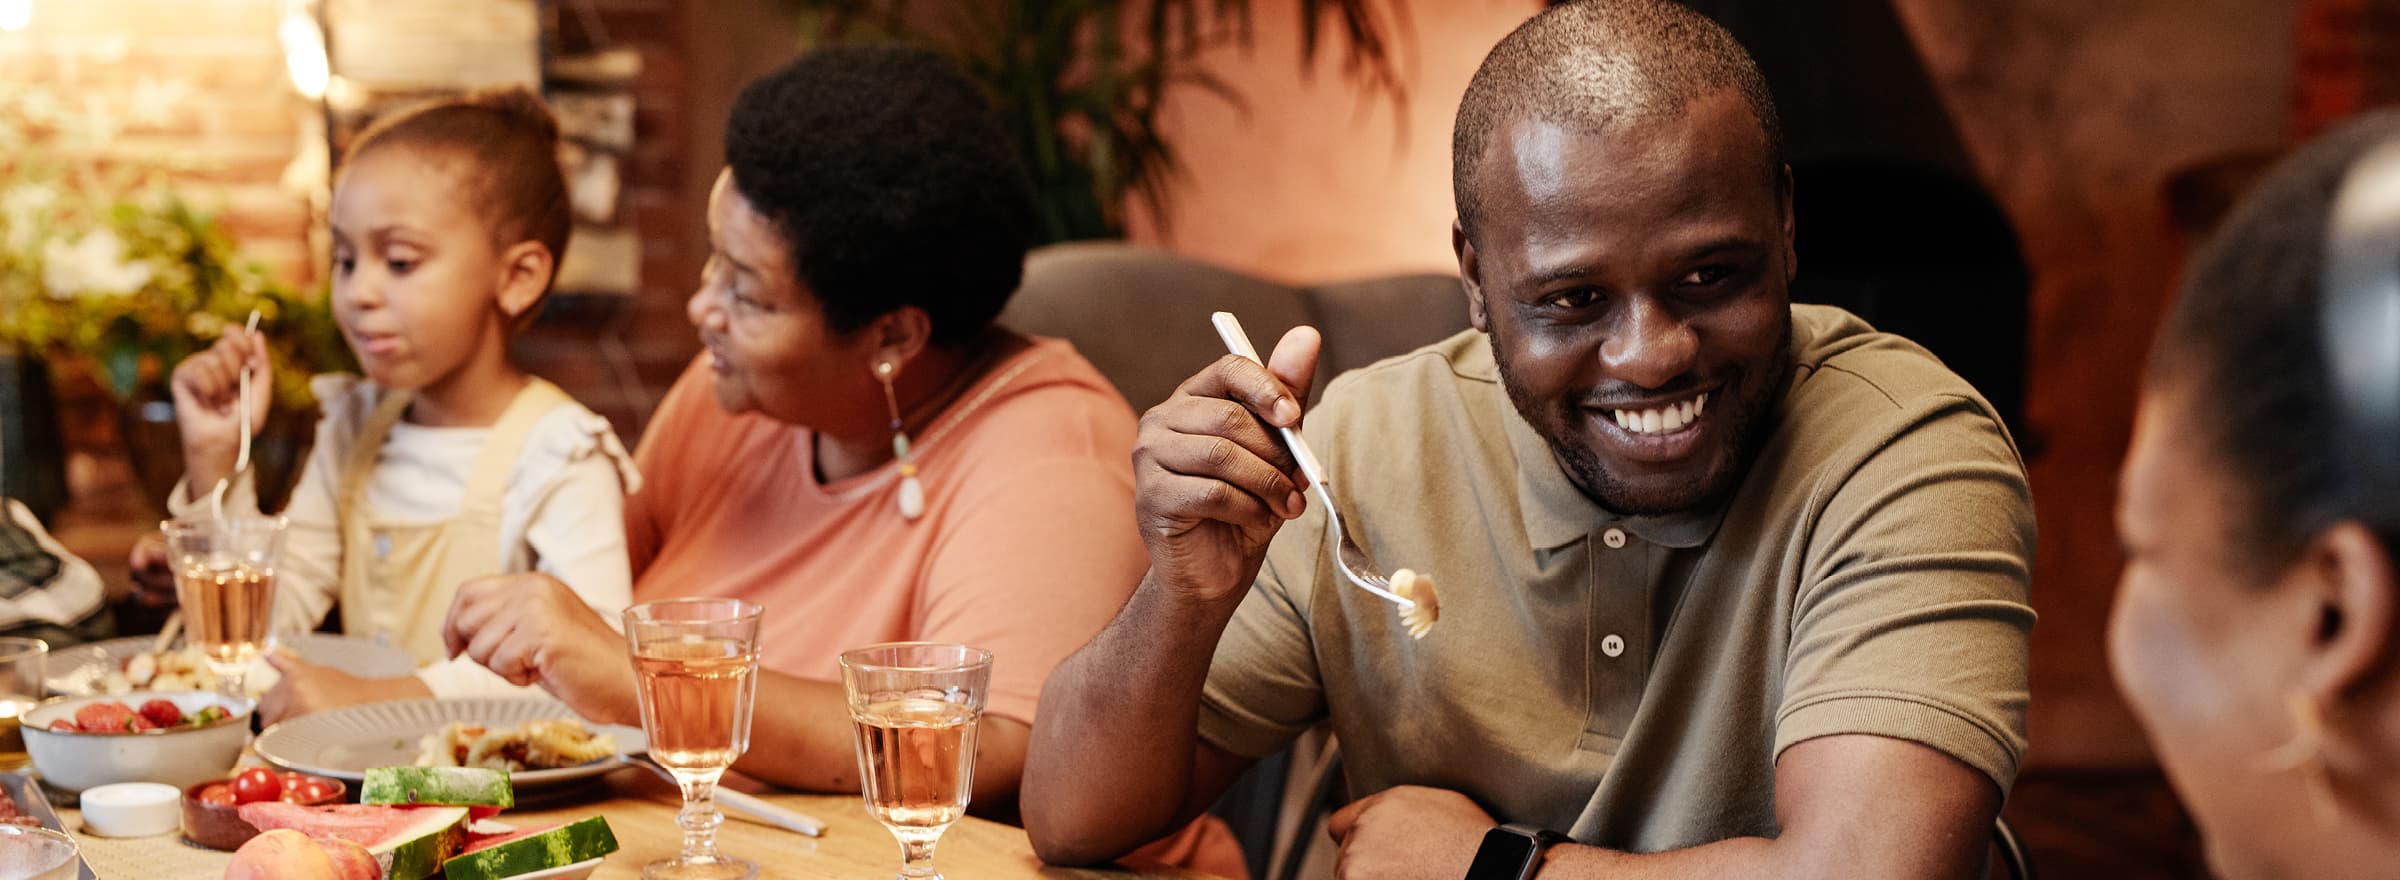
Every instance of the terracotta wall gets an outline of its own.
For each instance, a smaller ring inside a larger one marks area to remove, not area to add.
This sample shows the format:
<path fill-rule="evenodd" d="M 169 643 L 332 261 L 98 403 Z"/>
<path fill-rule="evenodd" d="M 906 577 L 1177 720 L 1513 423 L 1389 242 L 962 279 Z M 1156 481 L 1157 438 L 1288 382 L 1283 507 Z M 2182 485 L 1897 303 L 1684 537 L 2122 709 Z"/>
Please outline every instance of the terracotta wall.
<path fill-rule="evenodd" d="M 1219 49 L 1210 58 L 1209 70 L 1245 98 L 1240 106 L 1190 89 L 1167 100 L 1162 127 L 1182 152 L 1186 165 L 1164 223 L 1135 211 L 1131 237 L 1211 262 L 1297 283 L 1343 280 L 1402 271 L 1456 272 L 1449 236 L 1453 205 L 1450 184 L 1450 133 L 1458 100 L 1488 48 L 1543 5 L 1535 0 L 1416 0 L 1400 6 L 1408 25 L 1395 42 L 1408 99 L 1403 107 L 1386 100 L 1362 101 L 1340 71 L 1338 46 L 1329 45 L 1306 70 L 1299 62 L 1300 34 L 1296 0 L 1256 0 L 1254 47 Z"/>
<path fill-rule="evenodd" d="M 2293 4 L 2276 0 L 2031 0 L 2001 4 L 1966 0 L 1898 0 L 1897 4 L 1983 178 L 2016 223 L 2035 276 L 2029 410 L 2049 449 L 2032 468 L 2042 529 L 2034 601 L 2042 615 L 2035 641 L 2034 761 L 2052 766 L 2145 764 L 2147 755 L 2107 676 L 2102 641 L 2118 560 L 2109 516 L 2146 338 L 2172 287 L 2182 253 L 2164 215 L 2159 187 L 2167 174 L 2188 162 L 2281 142 L 2292 102 Z M 1247 115 L 1201 95 L 1179 99 L 1168 119 L 1191 162 L 1165 233 L 1146 223 L 1136 236 L 1197 258 L 1294 281 L 1320 281 L 1400 271 L 1450 271 L 1448 132 L 1457 97 L 1488 46 L 1539 5 L 1531 2 L 1412 2 L 1411 102 L 1396 140 L 1389 106 L 1361 104 L 1324 60 L 1310 79 L 1295 62 L 1289 0 L 1261 4 L 1259 48 L 1247 56 L 1225 52 L 1216 70 L 1250 98 Z"/>

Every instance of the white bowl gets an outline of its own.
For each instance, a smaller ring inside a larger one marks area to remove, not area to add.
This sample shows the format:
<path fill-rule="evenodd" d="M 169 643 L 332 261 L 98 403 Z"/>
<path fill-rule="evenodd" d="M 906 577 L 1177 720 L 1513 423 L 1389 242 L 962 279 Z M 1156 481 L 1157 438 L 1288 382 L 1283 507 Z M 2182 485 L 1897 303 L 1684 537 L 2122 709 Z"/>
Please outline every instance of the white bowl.
<path fill-rule="evenodd" d="M 198 782 L 226 777 L 249 739 L 255 700 L 237 700 L 206 692 L 135 691 L 127 694 L 52 698 L 24 712 L 20 719 L 27 752 L 37 772 L 50 787 L 72 792 L 118 782 L 157 782 L 181 789 Z M 117 700 L 136 710 L 150 699 L 167 699 L 188 715 L 214 704 L 228 709 L 228 717 L 204 726 L 109 734 L 50 730 L 48 724 L 59 719 L 72 719 L 76 711 L 88 704 Z"/>

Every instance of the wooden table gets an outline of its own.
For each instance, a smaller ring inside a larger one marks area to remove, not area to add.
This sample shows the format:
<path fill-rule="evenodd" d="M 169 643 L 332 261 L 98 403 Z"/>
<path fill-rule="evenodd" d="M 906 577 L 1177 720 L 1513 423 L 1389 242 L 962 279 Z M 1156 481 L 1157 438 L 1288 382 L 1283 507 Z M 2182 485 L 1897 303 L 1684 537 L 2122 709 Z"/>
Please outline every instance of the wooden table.
<path fill-rule="evenodd" d="M 767 799 L 826 821 L 824 836 L 814 838 L 743 820 L 731 813 L 718 834 L 722 851 L 760 864 L 762 878 L 850 880 L 895 877 L 900 863 L 900 848 L 890 833 L 866 815 L 856 796 L 764 794 Z M 605 816 L 622 847 L 592 876 L 597 880 L 637 879 L 642 864 L 671 856 L 680 849 L 681 833 L 674 820 L 679 802 L 672 788 L 642 769 L 626 768 L 613 773 L 585 798 L 559 803 L 539 803 L 503 814 L 499 820 L 522 827 L 557 824 L 599 814 Z M 948 829 L 937 850 L 936 867 L 956 880 L 1007 880 L 1011 878 L 1207 880 L 1209 875 L 1188 872 L 1137 872 L 1120 869 L 1071 869 L 1043 865 L 1033 855 L 1026 833 L 1012 826 L 970 817 Z M 64 823 L 74 829 L 84 856 L 102 880 L 171 880 L 221 877 L 230 855 L 185 842 L 179 833 L 134 839 L 107 839 L 84 834 L 76 810 L 60 810 Z"/>

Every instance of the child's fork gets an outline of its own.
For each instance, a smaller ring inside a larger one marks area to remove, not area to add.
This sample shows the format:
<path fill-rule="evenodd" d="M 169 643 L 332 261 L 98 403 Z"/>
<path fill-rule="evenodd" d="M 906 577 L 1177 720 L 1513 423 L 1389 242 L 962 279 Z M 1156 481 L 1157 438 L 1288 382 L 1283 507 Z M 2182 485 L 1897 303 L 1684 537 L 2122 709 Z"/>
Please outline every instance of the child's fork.
<path fill-rule="evenodd" d="M 1439 606 L 1431 578 L 1402 568 L 1388 579 L 1363 548 L 1357 544 L 1345 528 L 1329 490 L 1325 472 L 1299 433 L 1291 428 L 1278 428 L 1288 450 L 1292 453 L 1318 501 L 1325 509 L 1328 525 L 1336 541 L 1335 568 L 1355 586 L 1397 605 L 1404 625 L 1413 638 L 1422 638 L 1438 618 Z M 1211 321 L 1231 353 L 1264 365 L 1237 319 L 1230 312 L 1213 312 Z"/>

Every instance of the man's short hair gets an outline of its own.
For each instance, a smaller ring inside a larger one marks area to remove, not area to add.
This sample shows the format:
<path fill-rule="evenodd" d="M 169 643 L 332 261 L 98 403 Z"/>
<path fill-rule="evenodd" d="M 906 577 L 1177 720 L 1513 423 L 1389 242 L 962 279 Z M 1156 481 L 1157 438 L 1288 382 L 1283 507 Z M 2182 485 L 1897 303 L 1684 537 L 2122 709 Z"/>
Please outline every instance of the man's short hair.
<path fill-rule="evenodd" d="M 1505 126 L 1532 118 L 1597 133 L 1630 123 L 1680 115 L 1691 102 L 1729 88 L 1737 89 L 1758 122 L 1766 145 L 1767 181 L 1777 181 L 1782 165 L 1782 134 L 1772 97 L 1753 59 L 1727 31 L 1702 15 L 1669 0 L 1580 0 L 1552 7 L 1519 26 L 1490 52 L 1469 84 L 1456 118 L 1453 149 L 1454 194 L 1460 224 L 1472 239 L 1479 211 L 1475 171 L 1495 138 L 1506 136 Z"/>

